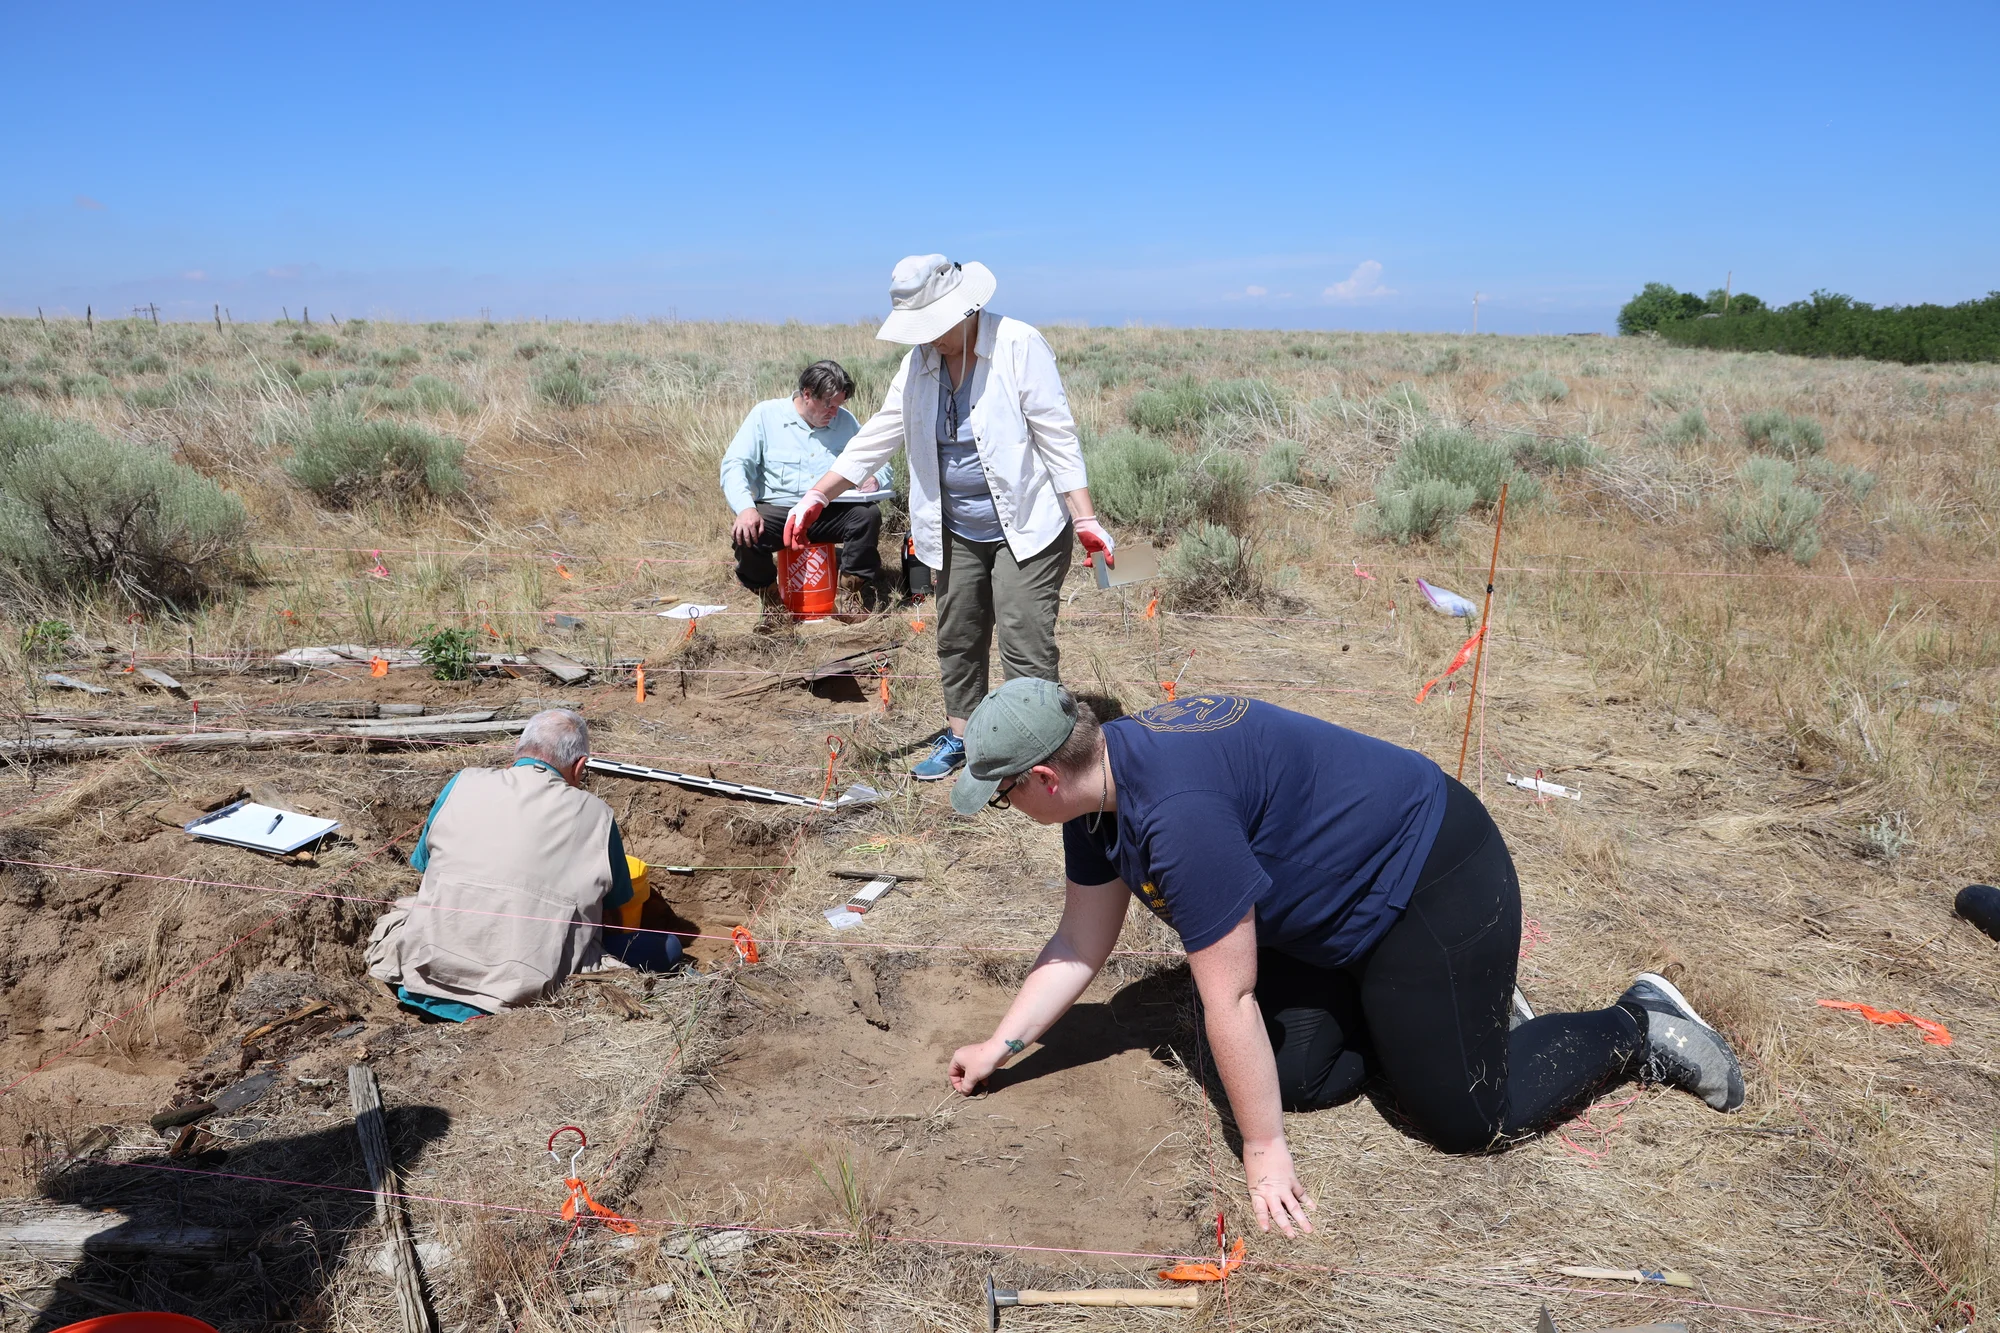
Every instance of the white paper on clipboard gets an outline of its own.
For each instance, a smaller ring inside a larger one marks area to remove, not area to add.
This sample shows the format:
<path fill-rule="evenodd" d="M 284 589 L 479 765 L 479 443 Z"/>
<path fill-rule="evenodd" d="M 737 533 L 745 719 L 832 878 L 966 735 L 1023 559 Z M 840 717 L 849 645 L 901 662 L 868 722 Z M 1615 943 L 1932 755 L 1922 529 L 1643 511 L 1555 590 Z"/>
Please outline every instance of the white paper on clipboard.
<path fill-rule="evenodd" d="M 275 854 L 292 853 L 339 827 L 339 821 L 313 817 L 242 800 L 186 825 L 186 831 L 198 838 Z"/>
<path fill-rule="evenodd" d="M 1093 559 L 1092 566 L 1098 588 L 1106 588 L 1129 585 L 1157 577 L 1160 569 L 1158 553 L 1148 543 L 1136 543 L 1116 549 L 1112 554 L 1115 564 L 1108 569 L 1101 557 Z"/>

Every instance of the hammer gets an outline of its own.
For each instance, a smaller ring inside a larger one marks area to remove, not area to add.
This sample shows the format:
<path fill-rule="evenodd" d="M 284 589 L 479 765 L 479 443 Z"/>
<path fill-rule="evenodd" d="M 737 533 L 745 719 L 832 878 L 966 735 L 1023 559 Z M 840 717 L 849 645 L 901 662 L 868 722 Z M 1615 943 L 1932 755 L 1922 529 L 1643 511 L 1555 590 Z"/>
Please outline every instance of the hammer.
<path fill-rule="evenodd" d="M 1193 1309 L 1199 1307 L 1200 1293 L 1194 1289 L 1163 1290 L 1155 1289 L 1111 1288 L 1064 1291 L 1016 1290 L 997 1288 L 990 1274 L 985 1283 L 984 1293 L 990 1333 L 998 1333 L 1000 1308 L 1017 1306 L 1054 1305 L 1113 1307 L 1167 1307 Z"/>

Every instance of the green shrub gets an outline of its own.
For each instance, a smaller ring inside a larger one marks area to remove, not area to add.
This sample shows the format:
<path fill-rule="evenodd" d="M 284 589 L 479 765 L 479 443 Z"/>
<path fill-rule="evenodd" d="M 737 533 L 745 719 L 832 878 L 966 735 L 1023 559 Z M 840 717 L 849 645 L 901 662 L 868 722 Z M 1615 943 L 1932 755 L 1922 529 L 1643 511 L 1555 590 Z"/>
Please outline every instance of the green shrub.
<path fill-rule="evenodd" d="M 327 504 L 342 508 L 377 499 L 397 505 L 423 497 L 447 498 L 464 490 L 463 444 L 407 422 L 365 419 L 346 406 L 325 406 L 314 412 L 293 444 L 293 453 L 283 466 L 295 482 Z"/>
<path fill-rule="evenodd" d="M 595 392 L 592 383 L 582 372 L 580 364 L 572 358 L 563 365 L 552 369 L 536 377 L 532 383 L 533 392 L 544 401 L 561 408 L 574 409 L 595 402 Z"/>
<path fill-rule="evenodd" d="M 1430 415 L 1426 397 L 1412 382 L 1400 381 L 1374 400 L 1375 410 L 1401 424 L 1412 424 Z"/>
<path fill-rule="evenodd" d="M 1707 312 L 1707 305 L 1702 298 L 1692 293 L 1678 291 L 1668 284 L 1648 282 L 1641 291 L 1621 308 L 1617 319 L 1619 332 L 1625 336 L 1656 332 L 1664 323 L 1697 318 Z"/>
<path fill-rule="evenodd" d="M 1795 459 L 1822 453 L 1825 448 L 1824 434 L 1819 425 L 1809 418 L 1789 415 L 1781 411 L 1769 410 L 1746 414 L 1740 422 L 1747 446 L 1753 450 Z"/>
<path fill-rule="evenodd" d="M 1594 466 L 1603 461 L 1603 451 L 1582 436 L 1568 435 L 1553 439 L 1524 434 L 1510 437 L 1507 444 L 1516 461 L 1539 471 L 1561 474 Z"/>
<path fill-rule="evenodd" d="M 21 632 L 20 647 L 22 656 L 29 661 L 55 662 L 65 656 L 65 646 L 75 630 L 67 623 L 59 619 L 43 619 L 26 625 Z"/>
<path fill-rule="evenodd" d="M 290 337 L 290 343 L 316 359 L 323 358 L 339 349 L 339 341 L 333 335 L 321 332 L 308 333 L 302 330 L 293 333 Z"/>
<path fill-rule="evenodd" d="M 1242 458 L 1218 451 L 1195 458 L 1182 454 L 1157 436 L 1124 432 L 1088 446 L 1086 456 L 1093 502 L 1107 521 L 1160 536 L 1204 519 L 1224 523 L 1239 521 L 1247 509 L 1250 486 Z"/>
<path fill-rule="evenodd" d="M 432 376 L 420 375 L 413 378 L 408 387 L 417 404 L 422 410 L 433 413 L 447 413 L 458 416 L 472 415 L 478 411 L 478 404 L 454 383 Z"/>
<path fill-rule="evenodd" d="M 155 411 L 172 407 L 178 399 L 172 389 L 165 386 L 141 386 L 126 391 L 123 397 L 128 406 L 137 411 Z"/>
<path fill-rule="evenodd" d="M 433 625 L 414 641 L 413 647 L 432 670 L 434 678 L 444 681 L 462 681 L 472 677 L 476 663 L 475 640 L 472 631 L 465 629 L 441 629 Z"/>
<path fill-rule="evenodd" d="M 1876 485 L 1877 479 L 1873 473 L 1852 465 L 1837 463 L 1818 456 L 1803 460 L 1802 470 L 1808 482 L 1823 490 L 1842 492 L 1856 505 L 1862 504 Z"/>
<path fill-rule="evenodd" d="M 66 397 L 86 400 L 107 397 L 113 389 L 110 379 L 99 373 L 86 373 L 81 375 L 63 376 L 59 382 L 59 387 Z"/>
<path fill-rule="evenodd" d="M 1413 435 L 1376 483 L 1374 505 L 1360 517 L 1364 532 L 1404 543 L 1417 539 L 1448 538 L 1457 518 L 1477 507 L 1489 507 L 1497 502 L 1502 483 L 1508 485 L 1511 504 L 1530 504 L 1542 494 L 1539 484 L 1516 464 L 1511 446 L 1486 442 L 1464 428 L 1430 426 Z"/>
<path fill-rule="evenodd" d="M 243 575 L 248 566 L 246 512 L 238 499 L 157 448 L 111 439 L 80 423 L 53 420 L 0 404 L 0 565 L 46 593 L 107 589 L 138 605 L 190 606 Z"/>
<path fill-rule="evenodd" d="M 1451 347 L 1439 351 L 1432 355 L 1424 365 L 1422 373 L 1428 376 L 1432 376 L 1455 373 L 1461 370 L 1466 362 L 1461 348 Z"/>
<path fill-rule="evenodd" d="M 536 338 L 517 345 L 514 350 L 516 356 L 524 360 L 531 361 L 544 354 L 556 352 L 558 348 L 552 343 L 540 338 Z"/>
<path fill-rule="evenodd" d="M 1261 482 L 1265 485 L 1300 485 L 1302 472 L 1303 446 L 1294 440 L 1280 439 L 1271 443 L 1260 460 L 1258 469 Z"/>
<path fill-rule="evenodd" d="M 1145 390 L 1135 396 L 1127 406 L 1127 420 L 1132 426 L 1159 434 L 1194 433 L 1210 418 L 1229 413 L 1262 414 L 1277 410 L 1285 402 L 1281 392 L 1265 380 L 1253 378 L 1203 382 L 1184 375 L 1161 388 Z"/>
<path fill-rule="evenodd" d="M 1691 407 L 1680 413 L 1661 433 L 1662 440 L 1674 449 L 1685 450 L 1696 447 L 1708 440 L 1712 433 L 1704 412 L 1698 407 Z"/>
<path fill-rule="evenodd" d="M 1286 351 L 1294 358 L 1313 362 L 1328 363 L 1338 360 L 1338 353 L 1334 347 L 1324 342 L 1314 341 L 1294 341 L 1287 345 Z"/>
<path fill-rule="evenodd" d="M 1567 398 L 1569 391 L 1565 381 L 1545 370 L 1534 370 L 1515 377 L 1508 382 L 1505 391 L 1507 397 L 1520 402 L 1545 404 L 1561 401 Z"/>
<path fill-rule="evenodd" d="M 1127 407 L 1127 420 L 1135 428 L 1160 434 L 1195 430 L 1207 414 L 1208 404 L 1201 387 L 1191 376 L 1184 376 L 1159 389 L 1147 389 L 1134 396 Z"/>
<path fill-rule="evenodd" d="M 392 369 L 405 367 L 416 364 L 421 360 L 421 353 L 416 347 L 405 345 L 397 348 L 392 351 L 376 350 L 370 356 L 371 363 L 380 367 Z"/>
<path fill-rule="evenodd" d="M 1236 601 L 1262 602 L 1267 591 L 1248 541 L 1219 524 L 1202 522 L 1187 530 L 1162 562 L 1162 575 L 1172 606 L 1198 611 Z"/>
<path fill-rule="evenodd" d="M 1724 538 L 1730 546 L 1759 552 L 1785 554 L 1801 565 L 1810 563 L 1822 543 L 1817 525 L 1825 504 L 1820 496 L 1796 484 L 1796 469 L 1792 463 L 1769 456 L 1749 459 L 1737 470 L 1742 489 L 1725 500 L 1722 511 Z"/>
<path fill-rule="evenodd" d="M 1436 478 L 1421 478 L 1395 491 L 1378 486 L 1373 505 L 1362 513 L 1358 524 L 1365 535 L 1381 537 L 1403 544 L 1416 540 L 1432 540 L 1446 534 L 1458 519 L 1470 511 L 1477 496 L 1471 487 Z"/>
<path fill-rule="evenodd" d="M 479 354 L 472 349 L 463 347 L 456 347 L 444 352 L 446 359 L 461 364 L 474 362 L 479 359 Z"/>
<path fill-rule="evenodd" d="M 129 373 L 133 375 L 164 374 L 168 369 L 168 363 L 159 353 L 150 351 L 133 356 L 127 364 Z"/>

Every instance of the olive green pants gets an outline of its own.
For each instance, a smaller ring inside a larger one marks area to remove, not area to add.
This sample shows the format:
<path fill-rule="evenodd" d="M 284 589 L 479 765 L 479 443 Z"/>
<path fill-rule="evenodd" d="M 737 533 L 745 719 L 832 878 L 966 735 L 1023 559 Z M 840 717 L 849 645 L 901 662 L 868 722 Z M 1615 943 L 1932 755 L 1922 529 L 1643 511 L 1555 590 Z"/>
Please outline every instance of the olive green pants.
<path fill-rule="evenodd" d="M 945 568 L 937 572 L 937 644 L 944 701 L 948 717 L 967 718 L 989 690 L 989 656 L 997 627 L 1001 662 L 1006 678 L 1030 677 L 1059 682 L 1059 655 L 1054 633 L 1063 583 L 1071 564 L 1073 532 L 1067 525 L 1061 535 L 1041 552 L 1018 563 L 1005 542 L 973 542 L 945 530 Z"/>

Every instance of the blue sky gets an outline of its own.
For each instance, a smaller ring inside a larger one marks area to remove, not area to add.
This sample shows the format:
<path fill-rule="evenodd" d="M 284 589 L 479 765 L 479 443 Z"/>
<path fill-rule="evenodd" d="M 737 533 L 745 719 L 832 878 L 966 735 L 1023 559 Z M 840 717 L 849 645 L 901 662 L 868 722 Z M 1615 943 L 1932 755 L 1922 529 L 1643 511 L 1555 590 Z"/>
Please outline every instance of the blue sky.
<path fill-rule="evenodd" d="M 2000 117 L 1990 100 L 2000 9 L 1992 4 L 1511 6 L 698 5 L 37 6 L 10 0 L 0 99 L 0 312 L 112 312 L 155 301 L 167 317 L 205 317 L 217 301 L 240 320 L 276 318 L 281 306 L 348 317 L 860 319 L 880 315 L 895 259 L 932 250 L 987 262 L 1001 279 L 996 307 L 1032 320 L 1461 331 L 1480 291 L 1482 331 L 1609 330 L 1618 305 L 1648 279 L 1704 291 L 1725 281 L 1780 302 L 1825 286 L 1880 303 L 1966 300 L 2000 287 Z"/>

